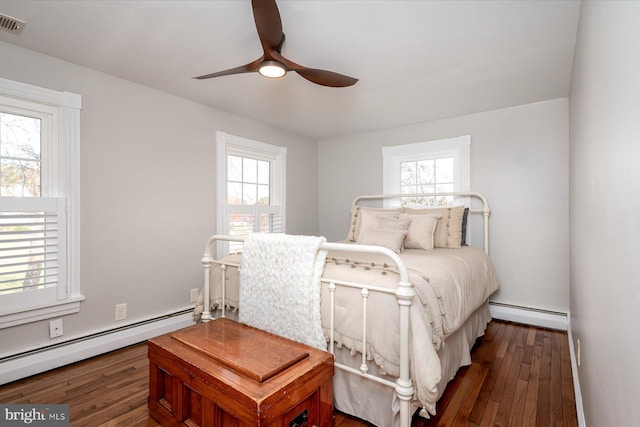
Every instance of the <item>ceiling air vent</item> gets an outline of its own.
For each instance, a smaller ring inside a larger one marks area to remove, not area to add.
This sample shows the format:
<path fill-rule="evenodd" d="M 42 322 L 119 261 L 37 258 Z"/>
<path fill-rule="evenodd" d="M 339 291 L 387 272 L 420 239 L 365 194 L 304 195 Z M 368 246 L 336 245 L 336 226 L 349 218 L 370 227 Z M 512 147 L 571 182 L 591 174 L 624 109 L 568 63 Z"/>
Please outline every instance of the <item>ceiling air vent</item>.
<path fill-rule="evenodd" d="M 0 28 L 9 32 L 17 34 L 21 31 L 26 23 L 18 19 L 2 14 L 0 14 Z"/>

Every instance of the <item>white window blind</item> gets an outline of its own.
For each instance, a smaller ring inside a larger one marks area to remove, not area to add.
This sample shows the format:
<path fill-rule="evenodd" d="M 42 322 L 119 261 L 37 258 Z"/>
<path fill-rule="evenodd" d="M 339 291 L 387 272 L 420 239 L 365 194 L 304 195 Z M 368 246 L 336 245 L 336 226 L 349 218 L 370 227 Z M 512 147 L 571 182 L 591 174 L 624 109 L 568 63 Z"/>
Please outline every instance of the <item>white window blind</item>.
<path fill-rule="evenodd" d="M 279 206 L 261 205 L 252 205 L 248 206 L 240 205 L 227 205 L 227 221 L 229 225 L 228 235 L 240 236 L 250 234 L 254 232 L 271 233 L 279 233 L 283 232 L 282 214 Z"/>
<path fill-rule="evenodd" d="M 0 212 L 0 295 L 6 303 L 10 303 L 14 308 L 26 306 L 33 300 L 35 294 L 48 294 L 53 301 L 67 298 L 66 261 L 66 198 L 24 198 L 4 197 L 2 201 L 2 208 Z"/>

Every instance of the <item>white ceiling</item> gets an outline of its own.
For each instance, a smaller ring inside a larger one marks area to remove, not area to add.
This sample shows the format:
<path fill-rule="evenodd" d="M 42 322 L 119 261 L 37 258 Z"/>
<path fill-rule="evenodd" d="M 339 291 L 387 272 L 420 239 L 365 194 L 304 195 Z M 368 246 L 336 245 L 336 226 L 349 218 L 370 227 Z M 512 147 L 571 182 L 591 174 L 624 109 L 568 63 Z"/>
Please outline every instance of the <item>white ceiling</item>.
<path fill-rule="evenodd" d="M 330 88 L 314 85 L 293 72 L 279 80 L 268 80 L 254 73 L 229 76 L 199 81 L 192 77 L 245 64 L 261 56 L 261 47 L 256 33 L 250 0 L 212 1 L 116 1 L 0 0 L 0 12 L 28 22 L 19 36 L 0 30 L 0 40 L 28 48 L 217 108 L 266 122 L 316 140 L 568 96 L 571 69 L 580 5 L 578 1 L 543 0 L 451 1 L 277 0 L 287 39 L 282 52 L 286 57 L 302 65 L 334 71 L 361 79 L 354 87 Z"/>

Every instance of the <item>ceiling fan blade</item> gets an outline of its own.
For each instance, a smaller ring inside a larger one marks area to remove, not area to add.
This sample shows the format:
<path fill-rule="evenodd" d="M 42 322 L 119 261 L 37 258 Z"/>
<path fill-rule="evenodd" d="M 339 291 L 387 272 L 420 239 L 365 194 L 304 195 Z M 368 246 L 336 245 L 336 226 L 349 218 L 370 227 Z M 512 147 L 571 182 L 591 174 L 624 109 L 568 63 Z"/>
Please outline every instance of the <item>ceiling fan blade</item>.
<path fill-rule="evenodd" d="M 325 86 L 334 87 L 345 87 L 354 85 L 358 80 L 358 79 L 330 71 L 308 68 L 305 67 L 300 69 L 293 69 L 304 78 L 314 83 Z"/>
<path fill-rule="evenodd" d="M 254 19 L 257 31 L 266 56 L 272 51 L 277 49 L 280 45 L 283 38 L 283 32 L 281 19 L 277 5 L 275 0 L 252 0 Z"/>
<path fill-rule="evenodd" d="M 334 87 L 344 87 L 351 86 L 358 82 L 358 79 L 334 72 L 319 69 L 309 68 L 298 64 L 286 58 L 277 52 L 272 52 L 274 59 L 284 64 L 288 69 L 296 72 L 304 78 L 314 83 L 325 86 Z"/>
<path fill-rule="evenodd" d="M 258 70 L 259 64 L 265 59 L 262 57 L 245 65 L 217 72 L 196 77 L 193 78 L 198 79 L 207 79 L 221 76 L 244 73 L 255 72 Z"/>

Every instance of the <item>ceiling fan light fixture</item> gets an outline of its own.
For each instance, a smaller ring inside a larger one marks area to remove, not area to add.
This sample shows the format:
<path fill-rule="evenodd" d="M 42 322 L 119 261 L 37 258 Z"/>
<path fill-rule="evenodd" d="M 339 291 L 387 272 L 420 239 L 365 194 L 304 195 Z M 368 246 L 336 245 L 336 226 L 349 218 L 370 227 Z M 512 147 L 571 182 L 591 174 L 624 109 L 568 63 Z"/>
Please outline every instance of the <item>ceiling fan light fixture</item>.
<path fill-rule="evenodd" d="M 269 78 L 279 78 L 285 75 L 287 71 L 285 67 L 282 63 L 275 61 L 263 61 L 260 65 L 258 71 L 262 76 Z"/>

